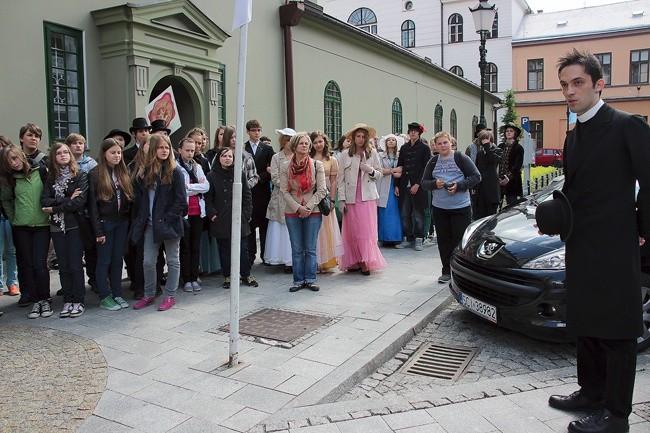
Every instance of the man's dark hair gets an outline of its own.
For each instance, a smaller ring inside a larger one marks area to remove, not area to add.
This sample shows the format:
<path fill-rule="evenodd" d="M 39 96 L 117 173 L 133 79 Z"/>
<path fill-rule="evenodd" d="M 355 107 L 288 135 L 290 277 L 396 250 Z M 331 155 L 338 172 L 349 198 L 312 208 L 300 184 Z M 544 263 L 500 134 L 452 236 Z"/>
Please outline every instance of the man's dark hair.
<path fill-rule="evenodd" d="M 254 119 L 253 120 L 249 120 L 246 124 L 246 130 L 249 131 L 252 129 L 256 128 L 260 128 L 261 130 L 261 125 L 259 121 Z"/>
<path fill-rule="evenodd" d="M 595 86 L 597 81 L 603 78 L 603 73 L 601 63 L 594 55 L 587 51 L 580 51 L 574 48 L 573 51 L 565 53 L 566 54 L 557 60 L 558 73 L 568 66 L 577 65 L 581 65 L 592 80 L 592 86 Z"/>

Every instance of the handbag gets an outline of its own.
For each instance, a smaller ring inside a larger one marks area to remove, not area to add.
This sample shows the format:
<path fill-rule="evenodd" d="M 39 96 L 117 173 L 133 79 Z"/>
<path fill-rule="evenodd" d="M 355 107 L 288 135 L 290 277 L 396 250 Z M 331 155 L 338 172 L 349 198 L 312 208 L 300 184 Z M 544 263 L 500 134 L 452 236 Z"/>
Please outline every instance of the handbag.
<path fill-rule="evenodd" d="M 326 193 L 324 198 L 318 203 L 318 207 L 320 212 L 323 216 L 327 216 L 330 214 L 331 210 L 331 198 L 330 194 L 329 189 L 326 188 Z M 314 160 L 314 171 L 316 171 L 316 165 Z M 317 190 L 316 184 L 314 188 L 314 194 Z"/>

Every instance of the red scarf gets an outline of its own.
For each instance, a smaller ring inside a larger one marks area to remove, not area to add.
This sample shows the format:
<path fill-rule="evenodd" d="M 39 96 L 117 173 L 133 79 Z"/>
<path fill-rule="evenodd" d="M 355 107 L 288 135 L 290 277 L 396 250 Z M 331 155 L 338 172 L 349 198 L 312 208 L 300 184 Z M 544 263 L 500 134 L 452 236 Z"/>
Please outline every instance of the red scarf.
<path fill-rule="evenodd" d="M 312 180 L 313 166 L 310 162 L 312 160 L 307 156 L 300 162 L 298 162 L 295 154 L 291 157 L 289 169 L 289 181 L 293 180 L 298 185 L 297 196 L 300 197 L 305 193 L 311 192 L 314 185 Z M 292 190 L 291 181 L 288 184 L 288 191 Z"/>

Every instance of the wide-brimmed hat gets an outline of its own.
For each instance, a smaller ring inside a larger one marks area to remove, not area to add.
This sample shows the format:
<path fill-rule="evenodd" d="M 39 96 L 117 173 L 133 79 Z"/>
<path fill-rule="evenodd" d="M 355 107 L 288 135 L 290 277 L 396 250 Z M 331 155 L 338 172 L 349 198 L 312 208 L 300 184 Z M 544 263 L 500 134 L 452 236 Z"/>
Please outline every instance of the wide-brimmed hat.
<path fill-rule="evenodd" d="M 516 137 L 515 138 L 519 137 L 522 131 L 520 127 L 514 123 L 512 122 L 508 122 L 501 127 L 501 133 L 504 134 L 506 129 L 508 128 L 512 128 L 514 129 L 516 133 Z"/>
<path fill-rule="evenodd" d="M 426 132 L 426 130 L 423 125 L 420 124 L 416 122 L 412 122 L 408 124 L 407 128 L 407 132 L 409 132 L 412 130 L 416 130 L 418 131 L 420 135 L 425 132 Z"/>
<path fill-rule="evenodd" d="M 476 125 L 474 133 L 474 137 L 477 137 L 478 133 L 483 130 L 488 128 L 487 127 L 485 124 L 481 123 L 480 123 Z"/>
<path fill-rule="evenodd" d="M 535 214 L 538 229 L 541 233 L 549 235 L 555 235 L 559 234 L 562 241 L 566 241 L 571 234 L 573 225 L 573 215 L 570 203 L 567 197 L 559 190 L 553 191 L 553 199 L 542 202 L 537 207 Z"/>
<path fill-rule="evenodd" d="M 150 130 L 151 128 L 146 119 L 147 118 L 139 117 L 138 118 L 134 118 L 132 122 L 132 125 L 129 130 L 130 133 L 133 133 L 134 130 L 141 129 L 146 129 Z"/>
<path fill-rule="evenodd" d="M 275 129 L 276 133 L 286 136 L 292 137 L 296 135 L 296 131 L 294 129 L 286 127 L 287 128 L 279 129 Z"/>
<path fill-rule="evenodd" d="M 106 139 L 117 135 L 122 137 L 124 140 L 124 145 L 125 147 L 130 143 L 131 139 L 131 135 L 128 133 L 119 129 L 113 129 L 104 137 L 104 141 Z"/>
<path fill-rule="evenodd" d="M 404 138 L 400 136 L 398 136 L 394 134 L 387 134 L 389 135 L 382 136 L 379 142 L 379 147 L 384 151 L 386 151 L 386 147 L 385 143 L 388 138 L 392 138 L 396 139 L 397 143 L 397 150 L 401 149 L 400 148 L 405 142 Z"/>
<path fill-rule="evenodd" d="M 366 124 L 362 123 L 356 123 L 351 130 L 347 132 L 346 137 L 348 140 L 353 141 L 352 135 L 356 130 L 361 129 L 366 130 L 368 134 L 369 138 L 376 138 L 377 136 L 376 130 Z"/>
<path fill-rule="evenodd" d="M 157 119 L 151 122 L 151 133 L 154 133 L 160 131 L 166 131 L 168 135 L 171 134 L 171 130 L 167 127 L 167 125 L 165 121 L 161 119 Z"/>

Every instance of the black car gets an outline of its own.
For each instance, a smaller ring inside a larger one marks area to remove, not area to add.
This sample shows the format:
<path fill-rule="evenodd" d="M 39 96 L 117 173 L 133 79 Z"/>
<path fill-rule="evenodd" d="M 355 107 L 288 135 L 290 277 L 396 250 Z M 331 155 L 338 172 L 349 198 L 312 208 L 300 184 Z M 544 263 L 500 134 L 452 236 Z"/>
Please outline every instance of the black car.
<path fill-rule="evenodd" d="M 519 204 L 505 208 L 495 215 L 478 220 L 469 225 L 461 242 L 452 255 L 450 290 L 457 301 L 467 309 L 495 324 L 544 340 L 563 342 L 572 341 L 566 330 L 565 255 L 564 243 L 556 236 L 539 235 L 535 226 L 535 212 L 537 204 L 552 197 L 552 191 L 562 188 L 564 176 L 558 176 L 546 187 L 527 197 Z M 650 345 L 650 257 L 645 246 L 642 251 L 641 291 L 643 298 L 643 311 L 644 333 L 638 340 L 639 351 Z"/>

